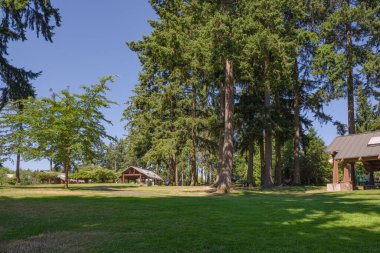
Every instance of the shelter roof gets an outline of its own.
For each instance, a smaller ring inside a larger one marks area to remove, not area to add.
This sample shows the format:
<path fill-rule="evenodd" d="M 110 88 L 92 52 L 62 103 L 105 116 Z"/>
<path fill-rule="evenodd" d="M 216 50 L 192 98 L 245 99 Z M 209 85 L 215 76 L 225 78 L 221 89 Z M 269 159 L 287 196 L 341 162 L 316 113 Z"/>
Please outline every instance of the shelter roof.
<path fill-rule="evenodd" d="M 122 173 L 122 174 L 124 173 L 131 168 L 135 169 L 137 171 L 142 174 L 143 174 L 149 178 L 160 180 L 162 180 L 162 178 L 158 175 L 152 171 L 138 167 L 132 166 L 128 166 Z"/>
<path fill-rule="evenodd" d="M 380 131 L 376 131 L 374 132 L 369 132 L 360 134 L 356 134 L 336 137 L 332 143 L 328 147 L 326 150 L 328 153 L 335 154 L 335 159 L 356 159 L 370 157 L 377 157 L 380 161 L 380 143 L 377 141 L 380 136 Z"/>

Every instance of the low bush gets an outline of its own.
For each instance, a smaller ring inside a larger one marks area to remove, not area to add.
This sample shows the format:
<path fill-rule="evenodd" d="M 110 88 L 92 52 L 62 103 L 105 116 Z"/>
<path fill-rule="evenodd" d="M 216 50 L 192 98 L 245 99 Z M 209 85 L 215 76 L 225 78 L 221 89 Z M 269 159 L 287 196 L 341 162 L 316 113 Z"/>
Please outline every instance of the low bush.
<path fill-rule="evenodd" d="M 58 177 L 58 173 L 56 172 L 41 172 L 37 171 L 32 174 L 32 178 L 36 181 L 40 183 L 45 182 L 53 181 L 57 179 Z"/>
<path fill-rule="evenodd" d="M 98 168 L 93 171 L 92 170 L 93 179 L 97 182 L 105 183 L 106 182 L 113 182 L 116 178 L 117 180 L 117 175 L 114 171 L 107 169 L 102 168 Z"/>
<path fill-rule="evenodd" d="M 71 174 L 70 178 L 80 180 L 84 180 L 86 181 L 91 180 L 95 182 L 105 183 L 106 182 L 112 182 L 117 178 L 117 174 L 114 171 L 107 169 L 99 167 L 95 167 L 91 170 L 84 170 Z"/>

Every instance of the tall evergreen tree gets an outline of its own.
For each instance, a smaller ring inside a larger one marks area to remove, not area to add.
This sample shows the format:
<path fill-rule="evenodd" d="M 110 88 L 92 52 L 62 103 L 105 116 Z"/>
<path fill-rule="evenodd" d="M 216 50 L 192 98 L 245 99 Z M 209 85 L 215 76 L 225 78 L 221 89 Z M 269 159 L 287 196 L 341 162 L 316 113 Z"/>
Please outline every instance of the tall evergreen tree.
<path fill-rule="evenodd" d="M 372 105 L 371 101 L 367 98 L 371 96 L 369 96 L 369 92 L 364 90 L 362 86 L 359 86 L 357 90 L 357 98 L 356 105 L 357 103 L 356 118 L 356 130 L 358 133 L 362 133 L 370 131 L 380 130 L 378 123 L 377 106 Z"/>
<path fill-rule="evenodd" d="M 41 72 L 34 72 L 13 66 L 7 59 L 8 53 L 8 44 L 12 41 L 24 41 L 27 39 L 26 34 L 28 29 L 36 31 L 37 37 L 41 36 L 47 41 L 52 42 L 53 32 L 56 26 L 60 26 L 61 20 L 58 9 L 52 6 L 50 0 L 14 0 L 10 1 L 1 1 L 0 6 L 2 14 L 0 37 L 0 74 L 1 84 L 0 88 L 1 92 L 0 105 L 1 110 L 9 100 L 15 101 L 20 99 L 24 99 L 36 95 L 32 86 L 31 81 L 37 78 Z"/>
<path fill-rule="evenodd" d="M 365 72 L 361 70 L 363 65 L 365 65 L 372 59 L 377 58 L 373 49 L 370 45 L 376 37 L 376 30 L 372 28 L 368 25 L 376 20 L 376 16 L 373 15 L 375 10 L 378 12 L 379 1 L 355 0 L 335 0 L 326 5 L 326 16 L 319 29 L 319 33 L 321 37 L 321 44 L 318 48 L 314 63 L 317 76 L 325 81 L 327 91 L 333 92 L 333 97 L 343 97 L 347 98 L 348 129 L 349 134 L 355 134 L 355 91 L 360 84 L 365 80 Z M 373 85 L 372 79 L 367 79 L 366 85 Z"/>

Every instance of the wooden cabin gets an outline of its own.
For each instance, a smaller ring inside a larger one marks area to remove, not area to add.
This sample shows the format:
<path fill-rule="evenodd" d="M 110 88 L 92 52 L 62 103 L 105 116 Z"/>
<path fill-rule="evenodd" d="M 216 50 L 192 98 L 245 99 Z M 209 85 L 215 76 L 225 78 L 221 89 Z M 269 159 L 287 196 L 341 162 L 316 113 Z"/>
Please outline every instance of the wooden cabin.
<path fill-rule="evenodd" d="M 374 171 L 380 171 L 380 131 L 375 132 L 371 132 L 338 137 L 331 143 L 327 149 L 327 151 L 331 156 L 333 163 L 333 183 L 327 185 L 327 191 L 333 191 L 352 190 L 356 189 L 357 184 L 355 166 L 356 163 L 361 162 L 369 176 L 368 182 L 364 187 L 364 189 L 373 189 L 380 188 L 380 182 L 375 182 L 374 177 Z M 339 180 L 339 164 L 342 164 L 343 170 L 343 179 Z"/>
<path fill-rule="evenodd" d="M 149 180 L 152 180 L 152 182 L 161 182 L 162 178 L 155 173 L 149 170 L 133 166 L 129 166 L 123 171 L 119 177 L 119 181 L 123 183 L 133 181 L 137 182 L 138 181 L 141 183 L 145 183 Z"/>

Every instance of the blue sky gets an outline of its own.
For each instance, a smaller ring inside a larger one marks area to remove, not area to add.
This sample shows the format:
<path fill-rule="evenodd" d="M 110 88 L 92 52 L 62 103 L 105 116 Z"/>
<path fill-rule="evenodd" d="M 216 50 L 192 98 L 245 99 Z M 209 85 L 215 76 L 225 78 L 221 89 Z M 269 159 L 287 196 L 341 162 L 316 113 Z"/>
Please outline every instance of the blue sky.
<path fill-rule="evenodd" d="M 126 133 L 124 129 L 125 122 L 120 122 L 125 103 L 131 95 L 134 86 L 137 82 L 138 73 L 141 68 L 137 56 L 126 47 L 126 41 L 139 40 L 144 34 L 148 34 L 152 30 L 146 20 L 155 19 L 155 14 L 147 0 L 119 0 L 105 1 L 83 0 L 78 1 L 72 0 L 52 0 L 53 5 L 59 8 L 62 18 L 62 26 L 56 29 L 52 44 L 41 39 L 37 39 L 34 33 L 30 33 L 27 42 L 12 42 L 9 49 L 9 59 L 17 66 L 36 71 L 42 71 L 42 74 L 34 83 L 38 96 L 50 96 L 49 90 L 59 91 L 68 87 L 71 92 L 79 92 L 79 85 L 86 85 L 95 84 L 99 77 L 112 74 L 117 76 L 109 94 L 110 99 L 119 103 L 106 111 L 106 117 L 113 122 L 113 126 L 106 127 L 111 135 L 121 137 Z M 333 102 L 325 111 L 332 114 L 337 119 L 346 122 L 345 101 Z M 322 138 L 328 143 L 336 136 L 336 130 L 332 125 L 322 126 L 316 121 L 315 126 Z M 38 161 L 22 162 L 21 168 L 40 169 L 49 169 L 48 161 Z M 8 162 L 4 164 L 9 168 L 13 168 L 14 164 Z"/>

